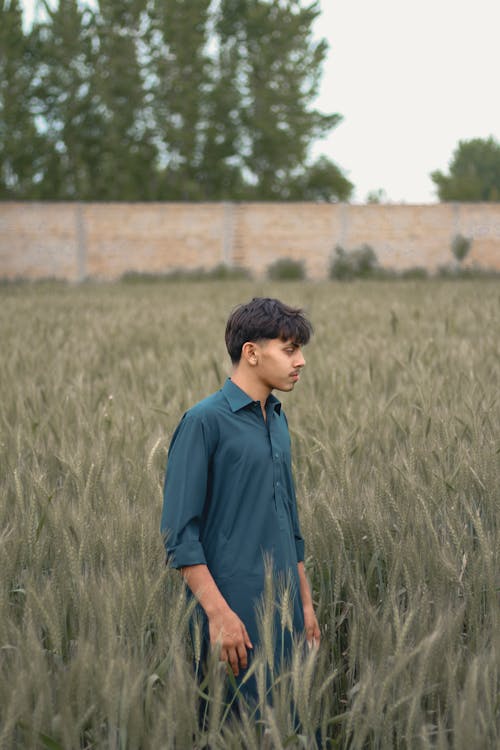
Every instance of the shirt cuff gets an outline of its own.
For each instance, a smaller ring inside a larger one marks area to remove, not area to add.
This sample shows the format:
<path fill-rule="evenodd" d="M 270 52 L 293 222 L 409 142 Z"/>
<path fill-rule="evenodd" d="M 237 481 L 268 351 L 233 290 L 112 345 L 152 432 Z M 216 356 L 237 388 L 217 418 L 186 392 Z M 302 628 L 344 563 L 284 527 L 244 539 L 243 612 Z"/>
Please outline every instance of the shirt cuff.
<path fill-rule="evenodd" d="M 177 569 L 187 566 L 199 564 L 206 564 L 206 560 L 203 548 L 201 543 L 197 541 L 189 541 L 178 545 L 175 547 L 167 547 L 167 557 L 170 567 Z"/>
<path fill-rule="evenodd" d="M 300 538 L 295 538 L 295 545 L 297 558 L 297 562 L 301 562 L 304 561 L 305 551 L 305 547 L 304 540 Z"/>

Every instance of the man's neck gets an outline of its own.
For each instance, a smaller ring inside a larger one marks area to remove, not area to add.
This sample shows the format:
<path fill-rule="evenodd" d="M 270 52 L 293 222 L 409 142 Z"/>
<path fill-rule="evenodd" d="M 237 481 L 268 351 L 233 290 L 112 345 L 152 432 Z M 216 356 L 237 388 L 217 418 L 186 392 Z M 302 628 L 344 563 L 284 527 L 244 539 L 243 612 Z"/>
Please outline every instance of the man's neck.
<path fill-rule="evenodd" d="M 266 419 L 266 415 L 265 406 L 268 398 L 271 392 L 271 389 L 260 381 L 256 380 L 247 374 L 236 368 L 231 375 L 231 381 L 255 401 L 259 401 L 260 403 L 264 419 Z"/>

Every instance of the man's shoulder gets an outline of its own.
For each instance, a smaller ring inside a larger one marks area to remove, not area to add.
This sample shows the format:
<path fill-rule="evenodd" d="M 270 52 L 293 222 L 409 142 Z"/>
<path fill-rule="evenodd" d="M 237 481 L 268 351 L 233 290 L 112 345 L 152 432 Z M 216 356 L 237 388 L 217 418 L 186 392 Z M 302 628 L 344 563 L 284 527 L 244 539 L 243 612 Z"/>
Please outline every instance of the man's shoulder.
<path fill-rule="evenodd" d="M 198 440 L 202 434 L 210 445 L 215 445 L 219 438 L 218 415 L 224 407 L 225 400 L 219 391 L 206 397 L 189 408 L 182 416 L 173 434 L 171 442 L 171 446 L 179 440 L 181 436 L 189 440 L 194 439 Z"/>
<path fill-rule="evenodd" d="M 189 408 L 185 414 L 186 418 L 198 420 L 211 419 L 221 412 L 227 410 L 227 401 L 224 396 L 221 389 L 206 397 Z"/>

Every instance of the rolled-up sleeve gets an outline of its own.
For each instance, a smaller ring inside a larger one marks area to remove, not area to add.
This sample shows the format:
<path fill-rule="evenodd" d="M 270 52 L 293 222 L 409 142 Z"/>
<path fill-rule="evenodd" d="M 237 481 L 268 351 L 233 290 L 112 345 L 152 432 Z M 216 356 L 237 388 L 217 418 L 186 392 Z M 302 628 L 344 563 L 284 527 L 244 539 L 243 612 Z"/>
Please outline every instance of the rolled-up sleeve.
<path fill-rule="evenodd" d="M 169 449 L 164 490 L 164 498 L 161 525 L 161 531 L 165 545 L 168 563 L 175 568 L 198 564 L 206 564 L 205 554 L 200 538 L 200 524 L 207 496 L 207 486 L 210 456 L 210 447 L 206 428 L 201 417 L 186 413 L 174 433 Z"/>

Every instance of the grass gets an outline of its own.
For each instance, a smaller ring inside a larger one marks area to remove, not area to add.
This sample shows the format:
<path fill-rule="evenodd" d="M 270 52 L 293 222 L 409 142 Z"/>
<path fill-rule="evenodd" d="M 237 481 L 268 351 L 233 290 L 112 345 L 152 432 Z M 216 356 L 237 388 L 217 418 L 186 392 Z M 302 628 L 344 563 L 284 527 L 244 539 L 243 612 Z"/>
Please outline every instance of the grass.
<path fill-rule="evenodd" d="M 225 282 L 94 285 L 8 285 L 1 288 L 0 431 L 0 744 L 1 748 L 93 749 L 317 747 L 350 749 L 488 749 L 500 745 L 500 390 L 499 287 L 496 281 L 430 281 L 337 284 Z M 170 436 L 183 410 L 221 385 L 229 369 L 222 335 L 230 307 L 256 294 L 272 294 L 307 307 L 317 332 L 306 351 L 307 369 L 296 392 L 283 397 L 292 433 L 296 481 L 309 570 L 323 634 L 321 652 L 295 664 L 273 684 L 273 702 L 263 699 L 258 717 L 244 710 L 239 721 L 224 705 L 221 671 L 214 662 L 209 677 L 212 700 L 206 732 L 197 728 L 197 687 L 191 672 L 187 633 L 188 608 L 177 573 L 165 569 L 159 526 L 164 468 Z"/>

